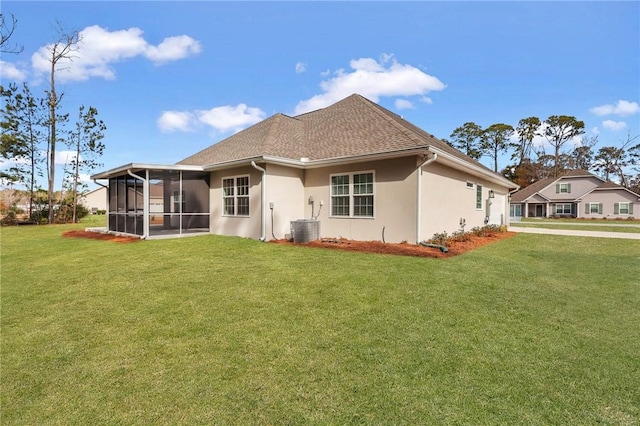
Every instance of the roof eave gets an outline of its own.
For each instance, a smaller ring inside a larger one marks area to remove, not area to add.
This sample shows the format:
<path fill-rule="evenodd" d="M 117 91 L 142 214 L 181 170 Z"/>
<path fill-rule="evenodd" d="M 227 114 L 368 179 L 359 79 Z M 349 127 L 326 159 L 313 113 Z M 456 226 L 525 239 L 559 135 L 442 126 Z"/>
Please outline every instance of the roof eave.
<path fill-rule="evenodd" d="M 442 150 L 434 147 L 429 147 L 430 151 L 438 155 L 437 162 L 440 161 L 456 169 L 467 172 L 473 175 L 480 177 L 497 184 L 506 187 L 510 190 L 517 190 L 520 186 L 496 173 L 485 169 L 477 165 L 467 161 L 465 161 Z"/>
<path fill-rule="evenodd" d="M 91 180 L 108 179 L 112 177 L 122 175 L 128 171 L 153 170 L 165 170 L 188 171 L 203 171 L 202 166 L 190 165 L 167 165 L 143 163 L 129 163 L 106 171 L 95 174 L 91 176 Z"/>

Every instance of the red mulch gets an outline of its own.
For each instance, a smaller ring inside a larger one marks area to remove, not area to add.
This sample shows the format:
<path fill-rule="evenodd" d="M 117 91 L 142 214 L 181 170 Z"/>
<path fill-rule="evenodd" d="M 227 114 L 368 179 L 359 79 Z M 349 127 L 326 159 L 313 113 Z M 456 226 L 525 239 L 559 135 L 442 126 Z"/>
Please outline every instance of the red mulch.
<path fill-rule="evenodd" d="M 300 246 L 315 247 L 353 251 L 387 254 L 436 258 L 446 258 L 462 254 L 471 250 L 514 236 L 515 232 L 501 232 L 482 237 L 470 236 L 468 241 L 453 242 L 447 243 L 448 253 L 443 253 L 437 248 L 426 247 L 418 245 L 405 243 L 385 243 L 378 241 L 355 241 L 343 239 L 323 239 L 306 243 L 296 243 L 286 240 L 278 240 L 272 242 L 279 244 L 287 244 Z"/>
<path fill-rule="evenodd" d="M 83 238 L 100 240 L 117 242 L 122 243 L 128 243 L 141 241 L 140 238 L 121 236 L 110 234 L 77 230 L 71 230 L 63 233 L 63 237 L 78 238 Z"/>
<path fill-rule="evenodd" d="M 323 239 L 306 243 L 296 243 L 286 240 L 276 240 L 271 243 L 344 250 L 386 254 L 438 258 L 446 258 L 458 255 L 483 246 L 514 236 L 515 232 L 500 232 L 483 237 L 469 236 L 469 241 L 453 242 L 448 243 L 448 253 L 443 253 L 439 249 L 404 243 L 385 243 L 378 241 L 357 241 L 342 239 Z M 122 236 L 78 230 L 71 230 L 63 233 L 63 237 L 94 239 L 124 243 L 139 242 L 140 238 Z"/>

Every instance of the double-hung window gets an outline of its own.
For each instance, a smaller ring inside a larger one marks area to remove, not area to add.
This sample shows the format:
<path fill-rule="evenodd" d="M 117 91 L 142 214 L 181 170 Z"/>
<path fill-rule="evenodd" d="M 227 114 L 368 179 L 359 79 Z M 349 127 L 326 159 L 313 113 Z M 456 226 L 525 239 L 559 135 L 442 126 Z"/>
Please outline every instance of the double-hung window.
<path fill-rule="evenodd" d="M 572 204 L 570 203 L 559 203 L 555 205 L 555 213 L 558 214 L 562 214 L 567 215 L 572 213 Z"/>
<path fill-rule="evenodd" d="M 338 217 L 374 217 L 374 172 L 363 172 L 361 173 L 354 173 L 334 175 L 330 176 L 331 196 L 331 216 Z"/>
<path fill-rule="evenodd" d="M 249 176 L 240 176 L 236 177 L 222 178 L 223 200 L 223 215 L 228 216 L 249 216 Z"/>
<path fill-rule="evenodd" d="M 633 214 L 633 204 L 629 202 L 621 202 L 619 203 L 614 203 L 614 214 L 630 215 Z"/>
<path fill-rule="evenodd" d="M 556 193 L 571 193 L 571 184 L 569 183 L 557 183 L 556 186 Z"/>
<path fill-rule="evenodd" d="M 592 202 L 590 203 L 586 203 L 586 208 L 585 210 L 587 214 L 602 214 L 603 212 L 603 203 Z"/>

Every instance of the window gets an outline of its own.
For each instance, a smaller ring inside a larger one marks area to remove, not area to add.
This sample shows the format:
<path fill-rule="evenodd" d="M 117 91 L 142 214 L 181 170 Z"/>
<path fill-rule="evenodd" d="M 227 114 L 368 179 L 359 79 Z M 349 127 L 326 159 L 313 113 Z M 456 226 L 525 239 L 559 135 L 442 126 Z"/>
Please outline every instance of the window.
<path fill-rule="evenodd" d="M 469 189 L 473 189 L 474 185 L 473 182 L 471 182 L 467 181 L 466 184 L 466 188 Z"/>
<path fill-rule="evenodd" d="M 521 217 L 522 215 L 522 205 L 520 204 L 512 204 L 510 207 L 510 216 L 513 217 Z"/>
<path fill-rule="evenodd" d="M 591 202 L 593 203 L 586 203 L 585 212 L 587 214 L 602 214 L 603 210 L 603 204 L 601 203 L 595 203 Z"/>
<path fill-rule="evenodd" d="M 372 171 L 365 173 L 355 173 L 339 175 L 333 175 L 330 178 L 331 192 L 331 216 L 356 217 L 374 217 L 374 175 Z"/>
<path fill-rule="evenodd" d="M 572 212 L 572 204 L 570 203 L 559 203 L 555 205 L 555 213 L 561 215 L 559 214 L 570 215 Z"/>
<path fill-rule="evenodd" d="M 241 176 L 237 177 L 223 178 L 222 182 L 223 196 L 223 215 L 228 216 L 249 216 L 249 176 Z"/>
<path fill-rule="evenodd" d="M 476 185 L 476 209 L 482 209 L 482 195 L 483 187 L 480 185 Z"/>
<path fill-rule="evenodd" d="M 556 186 L 556 193 L 571 193 L 571 184 L 569 183 L 557 183 Z"/>
<path fill-rule="evenodd" d="M 614 214 L 622 214 L 629 215 L 633 214 L 633 204 L 629 202 L 623 202 L 619 203 L 614 203 Z"/>

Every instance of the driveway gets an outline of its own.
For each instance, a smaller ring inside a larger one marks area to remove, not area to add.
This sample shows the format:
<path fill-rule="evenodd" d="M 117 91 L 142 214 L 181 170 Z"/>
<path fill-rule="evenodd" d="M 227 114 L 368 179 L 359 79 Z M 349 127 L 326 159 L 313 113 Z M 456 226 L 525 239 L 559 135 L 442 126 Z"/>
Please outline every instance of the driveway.
<path fill-rule="evenodd" d="M 559 229 L 537 228 L 512 226 L 507 229 L 512 232 L 523 233 L 548 234 L 551 235 L 579 236 L 586 237 L 612 238 L 627 239 L 636 239 L 640 240 L 640 233 L 609 232 L 600 231 L 578 230 L 563 230 Z"/>

